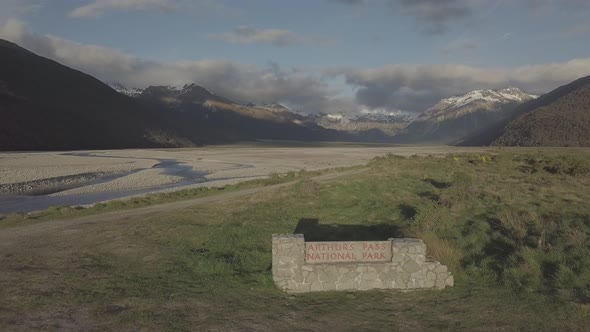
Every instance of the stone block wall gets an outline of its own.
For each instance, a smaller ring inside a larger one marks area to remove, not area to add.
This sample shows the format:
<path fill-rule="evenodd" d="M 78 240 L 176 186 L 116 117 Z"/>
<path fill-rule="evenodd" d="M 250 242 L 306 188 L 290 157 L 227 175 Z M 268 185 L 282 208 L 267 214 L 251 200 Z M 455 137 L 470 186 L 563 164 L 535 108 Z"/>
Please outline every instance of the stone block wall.
<path fill-rule="evenodd" d="M 300 292 L 340 290 L 397 289 L 442 289 L 448 286 L 453 286 L 454 280 L 452 275 L 445 265 L 433 260 L 426 258 L 426 245 L 419 239 L 396 238 L 387 240 L 391 244 L 384 250 L 391 250 L 391 260 L 374 262 L 364 260 L 362 256 L 358 256 L 358 261 L 328 262 L 306 262 L 306 245 L 303 235 L 298 234 L 292 235 L 272 234 L 272 267 L 273 279 L 278 288 L 284 291 L 293 293 Z M 352 246 L 367 246 L 365 242 L 340 242 Z"/>

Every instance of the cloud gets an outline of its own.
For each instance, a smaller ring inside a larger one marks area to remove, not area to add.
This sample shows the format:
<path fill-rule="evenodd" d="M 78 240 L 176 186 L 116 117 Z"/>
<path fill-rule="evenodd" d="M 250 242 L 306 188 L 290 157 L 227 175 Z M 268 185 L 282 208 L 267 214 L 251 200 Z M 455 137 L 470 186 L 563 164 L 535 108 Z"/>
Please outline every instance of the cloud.
<path fill-rule="evenodd" d="M 80 18 L 95 18 L 101 16 L 110 11 L 121 11 L 144 10 L 177 11 L 186 11 L 198 15 L 205 13 L 213 13 L 224 16 L 239 16 L 243 14 L 241 10 L 224 5 L 221 1 L 215 0 L 95 0 L 92 3 L 75 8 L 69 13 L 69 17 Z"/>
<path fill-rule="evenodd" d="M 330 0 L 328 1 L 349 5 L 379 5 L 387 4 L 392 8 L 394 13 L 400 16 L 405 16 L 413 18 L 416 22 L 420 31 L 429 34 L 440 34 L 444 33 L 449 29 L 450 25 L 471 17 L 483 2 L 482 0 L 384 0 L 380 1 L 362 0 Z"/>
<path fill-rule="evenodd" d="M 392 64 L 369 68 L 342 67 L 325 69 L 319 74 L 299 69 L 284 69 L 274 62 L 264 67 L 225 60 L 203 60 L 161 63 L 146 60 L 115 49 L 94 45 L 83 44 L 50 35 L 41 35 L 29 32 L 23 22 L 11 18 L 0 29 L 0 37 L 14 42 L 36 53 L 92 75 L 104 81 L 116 81 L 130 87 L 145 87 L 149 85 L 179 85 L 194 82 L 224 96 L 239 102 L 281 102 L 292 108 L 308 112 L 347 113 L 378 109 L 393 111 L 421 112 L 443 98 L 481 88 L 499 88 L 511 85 L 519 87 L 530 93 L 541 94 L 586 75 L 590 75 L 590 58 L 574 59 L 566 62 L 513 67 L 484 68 L 459 64 L 440 64 L 428 65 Z M 353 94 L 346 96 L 345 91 L 352 88 Z"/>
<path fill-rule="evenodd" d="M 329 38 L 314 36 L 301 36 L 292 31 L 281 29 L 259 29 L 248 26 L 238 26 L 229 33 L 209 34 L 205 36 L 211 39 L 221 40 L 228 43 L 237 44 L 267 44 L 281 47 L 299 44 L 311 44 L 322 47 L 331 47 L 338 44 L 336 40 Z"/>
<path fill-rule="evenodd" d="M 89 4 L 73 9 L 69 14 L 70 17 L 82 18 L 91 17 L 97 17 L 103 15 L 105 12 L 115 10 L 138 10 L 155 9 L 168 10 L 172 9 L 176 6 L 168 0 L 96 0 Z"/>
<path fill-rule="evenodd" d="M 479 48 L 479 43 L 471 39 L 467 38 L 462 38 L 450 42 L 440 51 L 447 55 L 451 55 L 461 53 L 474 51 Z"/>
<path fill-rule="evenodd" d="M 231 33 L 215 34 L 208 35 L 210 38 L 222 40 L 229 43 L 240 44 L 269 44 L 277 46 L 285 46 L 299 43 L 303 41 L 303 38 L 288 30 L 276 29 L 258 29 L 247 26 L 237 26 Z"/>
<path fill-rule="evenodd" d="M 414 112 L 420 112 L 435 104 L 439 100 L 448 96 L 461 94 L 475 89 L 492 88 L 500 88 L 508 86 L 516 86 L 530 93 L 542 94 L 585 75 L 590 75 L 590 58 L 581 58 L 562 63 L 546 64 L 523 66 L 512 68 L 482 68 L 457 64 L 425 65 L 388 65 L 367 69 L 343 68 L 329 69 L 326 74 L 332 76 L 343 75 L 347 83 L 357 87 L 356 96 L 356 103 L 372 109 L 404 110 Z"/>
<path fill-rule="evenodd" d="M 585 7 L 589 7 L 590 5 L 587 0 L 569 0 L 565 1 L 553 0 L 526 0 L 527 7 L 534 10 L 545 7 L 554 7 L 570 9 L 577 9 Z"/>
<path fill-rule="evenodd" d="M 586 22 L 582 23 L 576 24 L 568 28 L 563 31 L 563 35 L 568 37 L 582 35 L 586 35 L 590 34 L 590 24 Z"/>
<path fill-rule="evenodd" d="M 331 2 L 339 3 L 349 5 L 357 5 L 364 4 L 368 3 L 368 0 L 328 0 Z"/>
<path fill-rule="evenodd" d="M 262 68 L 254 65 L 237 63 L 226 60 L 205 60 L 162 63 L 145 60 L 115 49 L 94 45 L 83 44 L 49 35 L 41 35 L 29 32 L 23 22 L 11 18 L 0 29 L 0 38 L 7 39 L 38 54 L 87 73 L 105 81 L 119 82 L 126 86 L 143 88 L 152 85 L 179 85 L 194 82 L 224 96 L 239 102 L 282 102 L 296 109 L 311 112 L 329 110 L 334 111 L 332 100 L 338 101 L 337 91 L 319 77 L 303 70 L 292 69 L 286 70 L 274 63 Z"/>
<path fill-rule="evenodd" d="M 43 8 L 46 3 L 42 2 L 42 0 L 4 0 L 0 2 L 0 20 L 7 19 L 13 17 L 21 17 L 37 13 Z"/>
<path fill-rule="evenodd" d="M 392 2 L 397 13 L 408 16 L 414 17 L 419 25 L 422 31 L 431 34 L 441 34 L 448 30 L 449 24 L 469 17 L 472 13 L 473 1 L 463 0 L 398 0 Z"/>

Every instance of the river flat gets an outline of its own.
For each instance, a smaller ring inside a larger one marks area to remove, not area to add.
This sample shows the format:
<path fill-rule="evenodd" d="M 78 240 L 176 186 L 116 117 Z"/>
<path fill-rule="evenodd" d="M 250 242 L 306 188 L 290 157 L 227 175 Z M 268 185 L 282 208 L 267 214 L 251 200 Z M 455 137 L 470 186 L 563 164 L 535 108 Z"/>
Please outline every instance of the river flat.
<path fill-rule="evenodd" d="M 341 143 L 328 143 L 280 141 L 266 141 L 254 143 L 177 149 L 144 149 L 44 152 L 0 152 L 0 214 L 37 211 L 56 205 L 82 205 L 151 193 L 206 186 L 213 187 L 266 177 L 274 173 L 280 174 L 304 169 L 309 171 L 340 167 L 363 165 L 373 158 L 390 153 L 403 156 L 418 155 L 442 155 L 450 153 L 479 152 L 490 149 L 463 147 Z"/>

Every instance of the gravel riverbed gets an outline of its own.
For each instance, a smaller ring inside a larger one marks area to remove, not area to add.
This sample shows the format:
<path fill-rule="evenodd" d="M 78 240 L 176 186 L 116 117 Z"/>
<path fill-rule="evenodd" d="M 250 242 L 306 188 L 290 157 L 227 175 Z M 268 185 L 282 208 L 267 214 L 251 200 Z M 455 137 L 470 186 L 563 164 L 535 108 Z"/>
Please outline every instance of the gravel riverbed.
<path fill-rule="evenodd" d="M 485 150 L 480 148 L 429 146 L 357 145 L 331 143 L 317 146 L 280 146 L 260 144 L 245 144 L 187 149 L 142 149 L 63 152 L 0 153 L 0 196 L 10 194 L 12 203 L 14 196 L 33 195 L 60 196 L 67 203 L 67 197 L 78 198 L 82 195 L 93 195 L 107 201 L 109 192 L 116 193 L 116 199 L 128 194 L 146 193 L 204 186 L 218 186 L 265 177 L 275 173 L 286 173 L 290 171 L 313 170 L 360 165 L 366 164 L 372 158 L 390 153 L 407 156 L 411 155 L 444 154 L 454 152 L 473 152 Z"/>

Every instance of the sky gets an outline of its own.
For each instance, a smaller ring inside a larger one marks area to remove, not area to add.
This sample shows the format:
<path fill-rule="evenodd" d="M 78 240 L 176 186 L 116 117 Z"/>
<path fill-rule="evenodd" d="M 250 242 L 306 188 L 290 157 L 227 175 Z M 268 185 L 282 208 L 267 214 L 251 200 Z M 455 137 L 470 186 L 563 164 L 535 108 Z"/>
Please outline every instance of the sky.
<path fill-rule="evenodd" d="M 442 98 L 478 89 L 514 86 L 533 94 L 542 94 L 590 73 L 590 0 L 216 0 L 0 0 L 0 38 L 11 41 L 38 54 L 94 76 L 105 82 L 117 82 L 129 87 L 144 88 L 150 85 L 181 85 L 194 82 L 216 93 L 242 103 L 262 103 L 279 102 L 293 109 L 310 113 L 351 114 L 362 112 L 422 112 Z"/>

